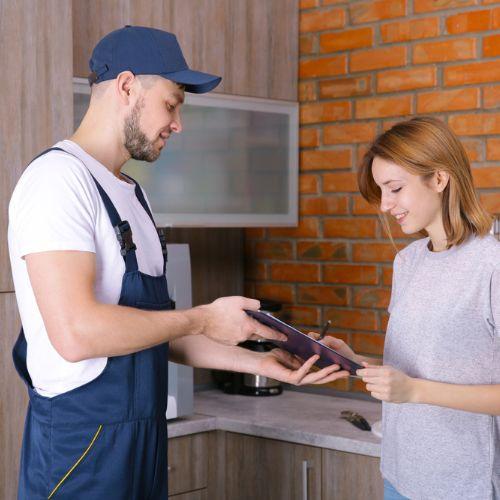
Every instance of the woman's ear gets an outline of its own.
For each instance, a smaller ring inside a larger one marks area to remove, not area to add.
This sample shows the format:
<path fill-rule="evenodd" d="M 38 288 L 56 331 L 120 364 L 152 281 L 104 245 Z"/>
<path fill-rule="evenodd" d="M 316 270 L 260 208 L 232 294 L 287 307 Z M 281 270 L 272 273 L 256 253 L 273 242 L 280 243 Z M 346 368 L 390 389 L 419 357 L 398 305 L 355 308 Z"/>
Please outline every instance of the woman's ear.
<path fill-rule="evenodd" d="M 443 170 L 440 170 L 435 173 L 434 180 L 434 182 L 435 188 L 438 193 L 442 193 L 448 185 L 450 176 L 448 172 Z"/>

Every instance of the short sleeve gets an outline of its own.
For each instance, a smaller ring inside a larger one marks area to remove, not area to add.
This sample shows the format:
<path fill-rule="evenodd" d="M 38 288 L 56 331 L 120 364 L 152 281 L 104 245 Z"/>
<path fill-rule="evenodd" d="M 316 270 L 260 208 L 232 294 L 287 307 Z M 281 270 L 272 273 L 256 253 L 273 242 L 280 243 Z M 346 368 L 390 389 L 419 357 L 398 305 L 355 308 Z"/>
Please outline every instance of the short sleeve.
<path fill-rule="evenodd" d="M 392 284 L 390 302 L 388 308 L 389 315 L 391 313 L 394 306 L 398 299 L 398 292 L 399 284 L 401 277 L 400 278 L 401 270 L 401 258 L 399 252 L 395 258 L 393 263 L 393 267 Z"/>
<path fill-rule="evenodd" d="M 20 257 L 39 252 L 61 250 L 73 250 L 86 251 L 95 253 L 95 225 L 97 209 L 97 192 L 90 184 L 92 180 L 84 165 L 78 160 L 65 153 L 53 152 L 37 159 L 25 171 L 14 191 L 9 208 L 9 245 L 15 245 L 15 254 Z"/>
<path fill-rule="evenodd" d="M 491 283 L 491 310 L 492 320 L 494 328 L 496 335 L 500 336 L 500 268 L 493 271 Z"/>

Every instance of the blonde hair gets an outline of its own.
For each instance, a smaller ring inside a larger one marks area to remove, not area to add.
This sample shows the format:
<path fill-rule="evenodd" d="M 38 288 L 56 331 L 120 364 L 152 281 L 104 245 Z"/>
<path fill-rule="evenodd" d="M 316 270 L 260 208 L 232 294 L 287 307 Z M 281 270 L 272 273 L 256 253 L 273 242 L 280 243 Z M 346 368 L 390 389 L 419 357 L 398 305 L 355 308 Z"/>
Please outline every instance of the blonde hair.
<path fill-rule="evenodd" d="M 461 143 L 448 126 L 440 120 L 430 117 L 418 117 L 397 124 L 376 139 L 365 154 L 358 172 L 358 184 L 361 194 L 369 203 L 380 205 L 381 199 L 381 190 L 374 180 L 372 173 L 372 162 L 376 156 L 396 164 L 413 174 L 421 176 L 425 180 L 429 179 L 438 171 L 446 171 L 449 175 L 449 181 L 442 194 L 442 217 L 449 247 L 460 244 L 472 235 L 484 236 L 490 231 L 492 218 L 481 205 L 475 192 L 469 160 Z M 392 240 L 387 219 L 384 214 L 383 219 L 384 225 Z"/>

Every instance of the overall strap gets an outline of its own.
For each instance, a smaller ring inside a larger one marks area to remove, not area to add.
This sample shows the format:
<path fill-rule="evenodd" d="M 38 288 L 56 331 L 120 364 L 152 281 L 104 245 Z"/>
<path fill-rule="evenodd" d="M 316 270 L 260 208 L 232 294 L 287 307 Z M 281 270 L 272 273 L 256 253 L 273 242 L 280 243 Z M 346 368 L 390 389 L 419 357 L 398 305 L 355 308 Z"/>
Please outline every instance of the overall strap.
<path fill-rule="evenodd" d="M 124 259 L 126 268 L 126 272 L 138 271 L 138 265 L 136 255 L 136 245 L 133 243 L 131 227 L 127 221 L 122 221 L 115 207 L 107 194 L 89 170 L 89 173 L 93 179 L 103 202 L 120 245 L 120 252 Z M 75 155 L 59 147 L 52 147 L 39 154 L 33 161 L 51 151 L 61 151 L 75 157 L 85 166 L 85 163 Z"/>
<path fill-rule="evenodd" d="M 138 182 L 128 175 L 122 172 L 122 175 L 131 181 L 135 184 L 135 194 L 140 203 L 150 218 L 155 228 L 156 228 L 156 224 L 148 204 L 146 200 L 143 192 Z M 166 235 L 165 228 L 157 228 L 157 231 L 160 242 L 161 247 L 163 256 L 163 274 L 165 274 L 166 268 L 166 264 L 168 260 L 168 256 Z"/>

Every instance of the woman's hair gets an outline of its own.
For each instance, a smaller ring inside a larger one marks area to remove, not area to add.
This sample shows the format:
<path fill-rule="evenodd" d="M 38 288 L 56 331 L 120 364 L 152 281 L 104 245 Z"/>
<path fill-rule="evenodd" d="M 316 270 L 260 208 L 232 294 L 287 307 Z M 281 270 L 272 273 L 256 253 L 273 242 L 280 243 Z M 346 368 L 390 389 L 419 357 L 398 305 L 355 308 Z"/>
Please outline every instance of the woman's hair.
<path fill-rule="evenodd" d="M 374 180 L 372 173 L 372 163 L 375 156 L 390 161 L 400 166 L 412 174 L 421 176 L 424 181 L 430 179 L 438 171 L 446 171 L 449 175 L 449 181 L 442 194 L 442 217 L 449 247 L 459 244 L 472 235 L 484 236 L 490 231 L 492 218 L 481 205 L 475 192 L 469 160 L 460 141 L 445 123 L 432 117 L 418 117 L 397 124 L 376 139 L 365 154 L 358 172 L 358 183 L 361 194 L 369 203 L 380 205 L 381 199 L 381 190 Z M 384 226 L 389 230 L 387 219 L 383 213 Z"/>

